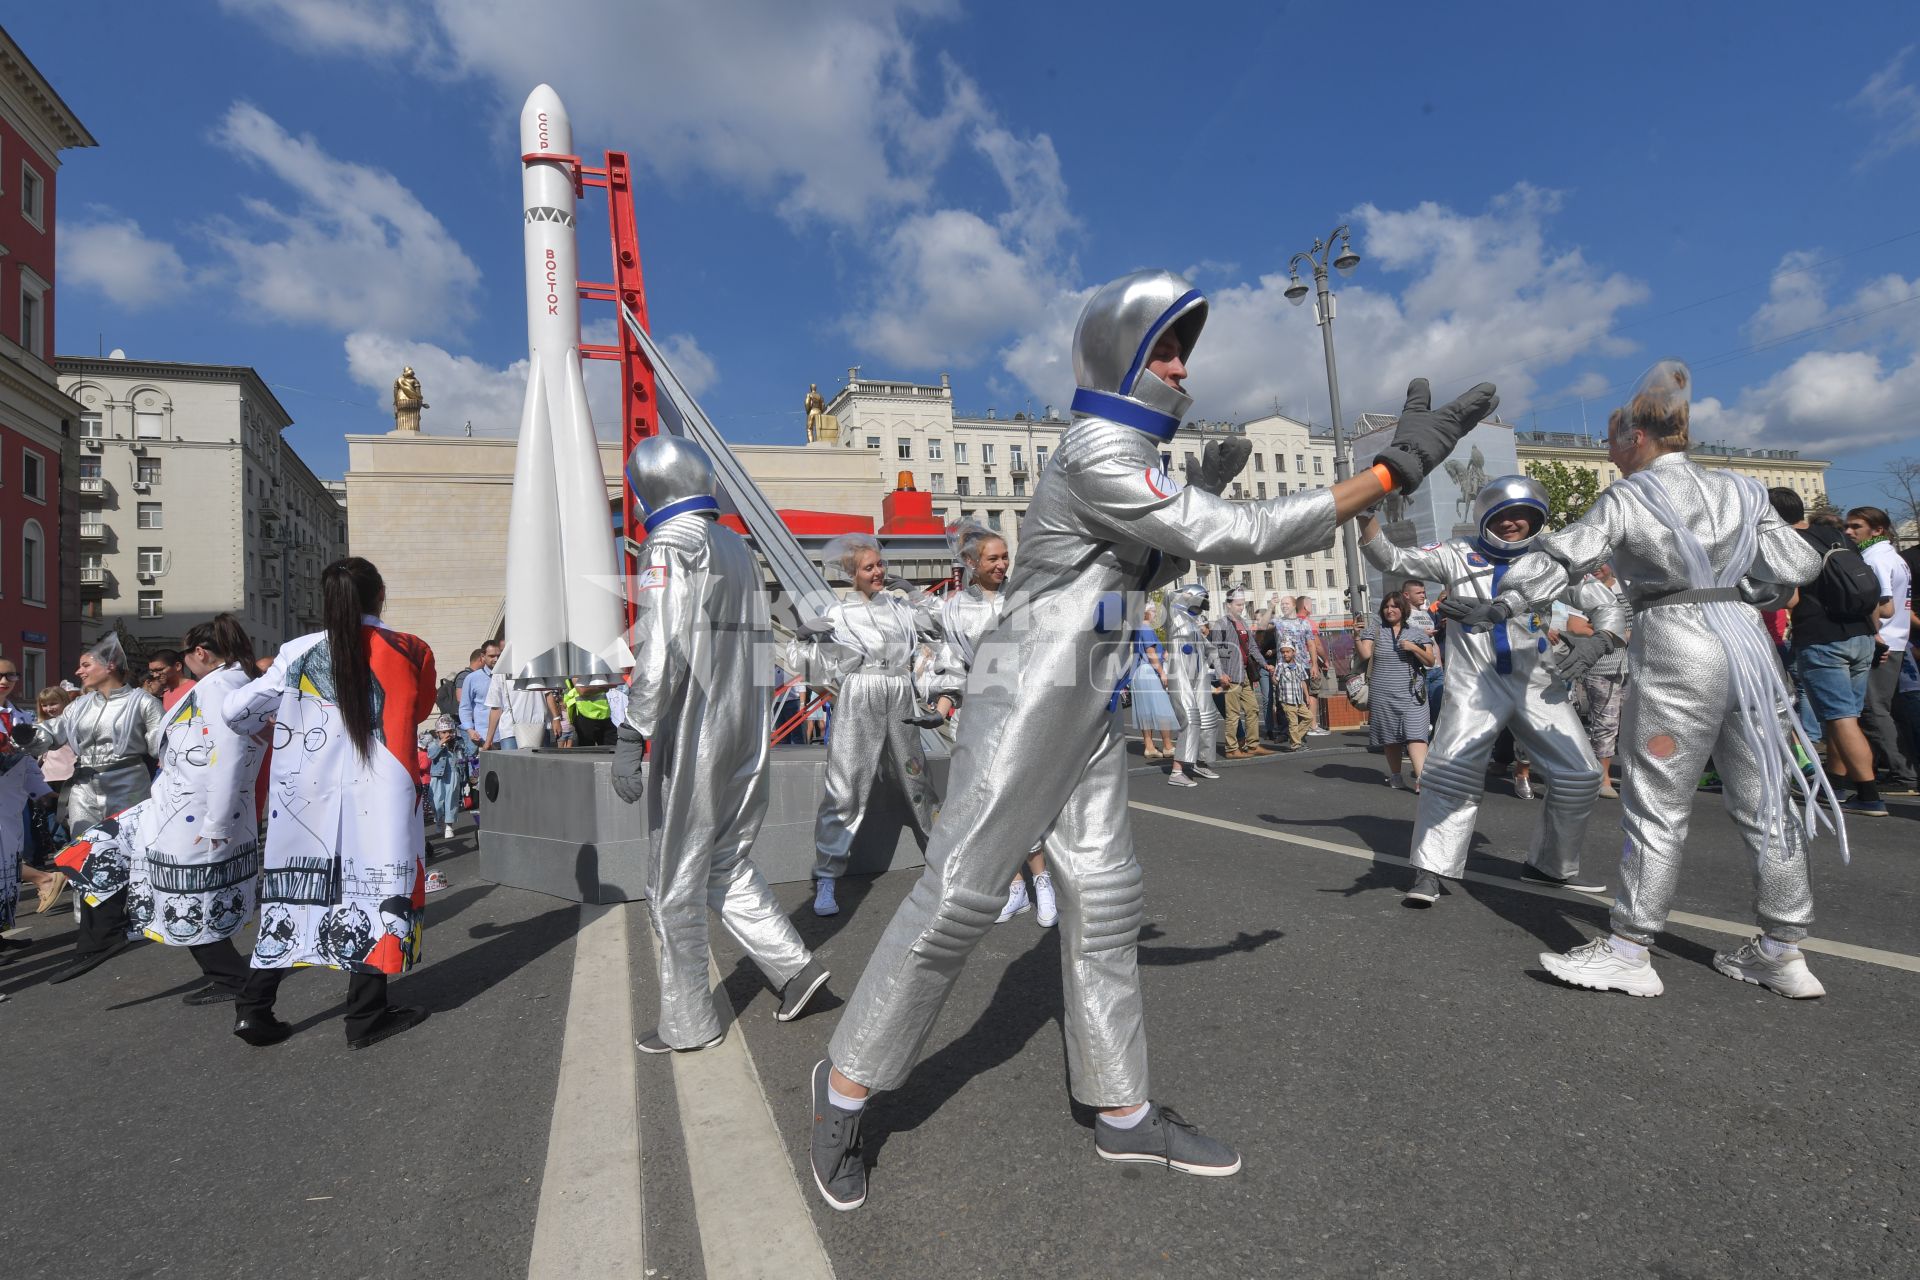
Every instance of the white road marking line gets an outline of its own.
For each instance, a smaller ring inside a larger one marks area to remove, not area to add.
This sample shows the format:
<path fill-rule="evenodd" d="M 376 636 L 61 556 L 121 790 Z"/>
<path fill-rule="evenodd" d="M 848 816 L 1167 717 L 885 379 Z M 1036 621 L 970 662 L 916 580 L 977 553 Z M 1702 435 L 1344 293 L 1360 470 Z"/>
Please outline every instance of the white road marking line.
<path fill-rule="evenodd" d="M 1130 800 L 1130 807 L 1141 811 L 1349 857 L 1407 867 L 1412 865 L 1408 858 L 1359 847 Z M 1818 938 L 1808 938 L 1799 945 L 1805 951 L 1857 960 L 1894 969 L 1920 973 L 1920 956 Z M 1610 895 L 1577 892 L 1469 870 L 1462 878 L 1473 882 L 1552 898 L 1611 904 Z M 1669 915 L 1669 927 L 1680 925 L 1741 938 L 1752 937 L 1758 926 L 1677 910 Z"/>
<path fill-rule="evenodd" d="M 643 1232 L 640 1137 L 635 1089 L 637 1085 L 626 908 L 582 906 L 547 1155 L 528 1271 L 529 1280 L 573 1280 L 580 1276 L 639 1278 L 643 1276 Z"/>
<path fill-rule="evenodd" d="M 715 1048 L 670 1056 L 706 1275 L 729 1280 L 833 1280 L 834 1272 L 813 1223 L 748 1046 L 723 993 L 715 996 L 726 1038 Z M 716 989 L 722 984 L 718 969 L 710 954 L 710 982 Z"/>

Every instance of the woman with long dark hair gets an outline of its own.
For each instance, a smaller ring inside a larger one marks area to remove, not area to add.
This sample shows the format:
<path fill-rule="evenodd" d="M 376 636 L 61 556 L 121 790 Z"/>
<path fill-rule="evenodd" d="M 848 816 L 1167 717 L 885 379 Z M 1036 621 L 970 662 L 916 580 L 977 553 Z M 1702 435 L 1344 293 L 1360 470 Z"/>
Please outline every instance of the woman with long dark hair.
<path fill-rule="evenodd" d="M 87 831 L 58 860 L 86 885 L 89 866 L 123 867 L 129 931 L 165 945 L 187 947 L 209 983 L 183 998 L 191 1006 L 235 1001 L 248 975 L 247 966 L 230 939 L 253 913 L 260 854 L 253 794 L 265 737 L 235 733 L 222 717 L 226 701 L 253 678 L 253 645 L 242 625 L 229 614 L 222 614 L 191 629 L 182 643 L 183 664 L 192 679 L 165 718 L 160 769 L 149 797 Z"/>
<path fill-rule="evenodd" d="M 79 660 L 77 672 L 84 690 L 57 720 L 35 726 L 34 750 L 42 752 L 71 746 L 76 759 L 67 798 L 67 827 L 77 836 L 110 821 L 110 817 L 146 799 L 151 791 L 152 763 L 160 757 L 163 708 L 156 697 L 126 683 L 127 657 L 117 634 L 109 631 Z M 84 837 L 55 859 L 62 873 L 74 878 L 81 899 L 78 938 L 72 959 L 48 976 L 56 984 L 77 977 L 127 948 L 146 922 L 131 919 L 126 889 L 128 866 L 107 843 L 93 857 Z"/>
<path fill-rule="evenodd" d="M 258 933 L 249 978 L 239 1000 L 234 1034 L 253 1046 L 266 1046 L 286 1039 L 292 1029 L 272 1013 L 278 984 L 295 964 L 349 970 L 346 1032 L 350 1048 L 363 1048 L 418 1024 L 426 1011 L 387 1005 L 387 980 L 418 961 L 424 923 L 425 849 L 416 740 L 419 725 L 432 713 L 437 682 L 432 654 L 425 642 L 381 623 L 386 588 L 376 567 L 353 556 L 328 565 L 321 577 L 324 630 L 287 642 L 267 671 L 227 699 L 222 713 L 235 732 L 257 735 L 272 723 L 273 741 Z"/>

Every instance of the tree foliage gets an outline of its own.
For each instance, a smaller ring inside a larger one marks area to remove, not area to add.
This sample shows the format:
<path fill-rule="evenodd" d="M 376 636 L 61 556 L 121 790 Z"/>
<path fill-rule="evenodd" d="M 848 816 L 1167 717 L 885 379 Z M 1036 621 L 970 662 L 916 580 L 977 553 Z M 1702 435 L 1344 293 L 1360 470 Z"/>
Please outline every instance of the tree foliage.
<path fill-rule="evenodd" d="M 1600 487 L 1597 473 L 1587 468 L 1554 461 L 1536 462 L 1527 463 L 1526 474 L 1541 484 L 1546 491 L 1549 505 L 1549 529 L 1561 529 L 1584 515 L 1598 497 Z"/>

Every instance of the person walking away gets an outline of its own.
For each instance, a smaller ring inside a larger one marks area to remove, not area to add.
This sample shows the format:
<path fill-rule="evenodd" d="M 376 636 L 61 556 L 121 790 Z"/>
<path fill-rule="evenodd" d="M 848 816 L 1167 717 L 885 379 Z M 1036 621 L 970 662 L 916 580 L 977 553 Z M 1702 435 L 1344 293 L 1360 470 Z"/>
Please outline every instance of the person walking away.
<path fill-rule="evenodd" d="M 517 688 L 497 664 L 492 672 L 483 704 L 486 715 L 482 749 L 514 750 L 539 748 L 545 744 L 548 721 L 546 693 L 540 690 Z M 609 691 L 609 716 L 612 712 L 611 691 Z"/>
<path fill-rule="evenodd" d="M 260 733 L 271 721 L 282 741 L 308 743 L 306 750 L 279 749 L 273 754 L 259 925 L 248 979 L 236 1010 L 234 1035 L 255 1048 L 280 1043 L 293 1029 L 272 1012 L 279 984 L 295 965 L 324 966 L 348 971 L 345 1028 L 349 1049 L 363 1049 L 423 1022 L 426 1009 L 388 1005 L 389 980 L 417 964 L 422 948 L 426 883 L 425 850 L 415 744 L 416 728 L 433 710 L 437 682 L 430 648 L 419 637 L 393 630 L 380 621 L 387 590 L 375 565 L 351 556 L 326 566 L 320 582 L 325 629 L 284 643 L 268 671 L 229 696 L 222 711 L 229 725 L 244 736 Z"/>
<path fill-rule="evenodd" d="M 647 802 L 650 849 L 645 886 L 648 912 L 659 945 L 660 1011 L 657 1026 L 638 1038 L 643 1053 L 691 1052 L 717 1045 L 724 1035 L 710 986 L 709 908 L 782 998 L 777 1021 L 799 1018 L 829 976 L 803 942 L 749 857 L 768 805 L 774 641 L 762 571 L 746 540 L 719 523 L 711 462 L 699 445 L 659 434 L 637 444 L 625 465 L 629 487 L 648 517 L 635 580 L 634 678 L 615 748 L 613 789 L 625 803 Z"/>

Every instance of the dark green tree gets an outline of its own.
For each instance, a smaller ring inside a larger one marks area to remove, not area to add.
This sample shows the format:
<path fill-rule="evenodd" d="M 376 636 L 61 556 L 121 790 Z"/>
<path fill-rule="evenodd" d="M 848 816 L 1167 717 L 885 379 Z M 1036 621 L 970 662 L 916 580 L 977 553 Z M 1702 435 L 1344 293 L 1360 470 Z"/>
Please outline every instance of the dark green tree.
<path fill-rule="evenodd" d="M 1600 486 L 1597 474 L 1586 468 L 1558 462 L 1529 462 L 1526 467 L 1526 474 L 1540 483 L 1547 493 L 1549 504 L 1549 528 L 1556 530 L 1561 529 L 1585 514 L 1597 498 Z"/>

